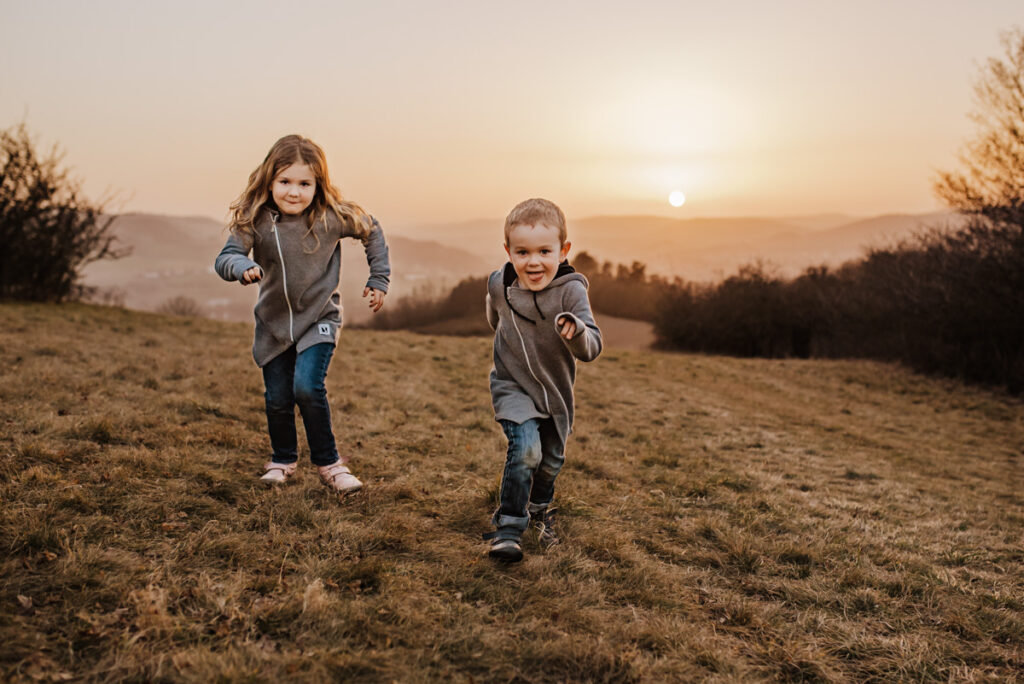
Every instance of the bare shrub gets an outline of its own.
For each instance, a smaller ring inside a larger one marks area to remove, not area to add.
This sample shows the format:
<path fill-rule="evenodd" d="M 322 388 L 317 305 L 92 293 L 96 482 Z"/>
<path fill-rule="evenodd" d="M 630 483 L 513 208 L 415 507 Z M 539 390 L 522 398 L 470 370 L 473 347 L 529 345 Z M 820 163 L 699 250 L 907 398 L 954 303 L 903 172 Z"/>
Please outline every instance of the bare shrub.
<path fill-rule="evenodd" d="M 80 184 L 61 166 L 62 156 L 55 147 L 40 155 L 24 123 L 0 132 L 0 243 L 5 246 L 0 252 L 0 298 L 34 301 L 63 301 L 82 297 L 90 291 L 80 283 L 81 270 L 88 264 L 101 259 L 118 258 L 127 254 L 128 250 L 116 248 L 110 226 L 113 218 L 103 216 L 104 202 L 92 202 L 80 196 Z"/>
<path fill-rule="evenodd" d="M 597 313 L 635 320 L 652 321 L 657 313 L 660 299 L 674 287 L 680 286 L 683 282 L 678 278 L 670 280 L 662 276 L 647 274 L 645 264 L 635 261 L 628 265 L 621 264 L 615 265 L 607 261 L 600 263 L 586 252 L 582 252 L 572 261 L 576 270 L 585 275 L 589 282 L 588 294 L 593 308 Z"/>
<path fill-rule="evenodd" d="M 158 307 L 157 312 L 165 314 L 186 317 L 203 317 L 204 313 L 202 308 L 194 299 L 184 296 L 175 296 L 165 301 Z"/>
<path fill-rule="evenodd" d="M 484 303 L 486 294 L 486 277 L 469 277 L 462 280 L 448 294 L 439 294 L 424 290 L 419 291 L 402 298 L 376 315 L 367 323 L 365 327 L 381 330 L 414 330 L 432 328 L 440 322 L 463 318 L 476 313 L 481 320 L 485 319 Z"/>
<path fill-rule="evenodd" d="M 122 288 L 118 287 L 108 287 L 106 288 L 95 288 L 84 297 L 83 300 L 94 304 L 119 308 L 125 308 L 126 291 Z"/>
<path fill-rule="evenodd" d="M 677 287 L 660 301 L 654 330 L 662 347 L 743 356 L 776 357 L 855 357 L 899 360 L 917 369 L 1005 387 L 1016 394 L 1024 389 L 1024 306 L 1019 294 L 1024 288 L 1024 228 L 1006 223 L 998 225 L 980 217 L 961 229 L 950 231 L 935 229 L 892 247 L 873 249 L 861 260 L 832 271 L 824 267 L 809 269 L 795 280 L 780 280 L 748 265 L 718 285 Z"/>
<path fill-rule="evenodd" d="M 734 274 L 718 285 L 694 285 L 678 286 L 661 300 L 655 320 L 655 330 L 662 346 L 743 356 L 791 356 L 794 314 L 787 301 L 786 284 L 763 263 L 744 265 Z"/>
<path fill-rule="evenodd" d="M 427 332 L 434 334 L 487 334 L 491 331 L 485 322 L 484 304 L 487 284 L 487 277 L 471 277 L 461 280 L 447 295 L 421 290 L 401 299 L 369 321 L 365 327 L 384 330 L 403 329 Z M 646 274 L 646 264 L 635 262 L 628 266 L 609 262 L 600 263 L 586 252 L 581 252 L 572 262 L 575 269 L 587 277 L 589 284 L 588 294 L 593 308 L 597 313 L 631 319 L 649 321 L 654 318 L 661 298 L 673 288 L 681 285 L 681 279 L 671 281 L 661 276 Z M 473 323 L 474 315 L 482 324 Z"/>
<path fill-rule="evenodd" d="M 971 116 L 977 127 L 976 137 L 968 142 L 960 157 L 964 170 L 940 173 L 934 187 L 938 195 L 951 207 L 964 214 L 982 217 L 995 222 L 1024 226 L 1024 30 L 1017 28 L 1002 35 L 1005 59 L 990 58 L 982 69 L 975 87 L 976 110 Z"/>

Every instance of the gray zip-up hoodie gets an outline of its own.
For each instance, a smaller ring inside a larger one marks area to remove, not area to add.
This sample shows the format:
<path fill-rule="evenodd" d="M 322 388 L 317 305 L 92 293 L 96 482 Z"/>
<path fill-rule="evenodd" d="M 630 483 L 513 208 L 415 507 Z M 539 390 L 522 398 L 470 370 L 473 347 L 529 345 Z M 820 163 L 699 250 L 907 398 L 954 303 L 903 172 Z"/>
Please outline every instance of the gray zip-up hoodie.
<path fill-rule="evenodd" d="M 563 261 L 551 283 L 538 293 L 519 286 L 511 262 L 488 278 L 487 309 L 488 322 L 495 331 L 493 358 L 494 366 L 490 375 L 490 387 L 496 420 L 504 419 L 520 423 L 532 418 L 553 418 L 563 445 L 571 431 L 574 414 L 573 386 L 576 372 L 576 359 L 586 362 L 596 359 L 602 348 L 601 333 L 593 318 L 587 293 L 588 281 Z M 570 341 L 560 337 L 556 323 L 563 316 L 570 317 L 576 326 L 576 334 Z"/>
<path fill-rule="evenodd" d="M 224 280 L 241 282 L 241 276 L 246 270 L 257 266 L 263 271 L 258 299 L 254 309 L 255 323 L 253 357 L 260 368 L 291 346 L 296 345 L 298 353 L 322 341 L 336 344 L 338 331 L 342 324 L 342 310 L 340 293 L 341 255 L 340 240 L 345 237 L 358 237 L 347 222 L 342 222 L 332 210 L 315 222 L 311 235 L 304 215 L 288 216 L 264 207 L 256 215 L 254 236 L 242 236 L 232 233 L 215 261 L 215 270 Z M 374 218 L 368 235 L 361 238 L 370 270 L 367 286 L 387 293 L 390 273 L 388 248 L 380 224 Z"/>

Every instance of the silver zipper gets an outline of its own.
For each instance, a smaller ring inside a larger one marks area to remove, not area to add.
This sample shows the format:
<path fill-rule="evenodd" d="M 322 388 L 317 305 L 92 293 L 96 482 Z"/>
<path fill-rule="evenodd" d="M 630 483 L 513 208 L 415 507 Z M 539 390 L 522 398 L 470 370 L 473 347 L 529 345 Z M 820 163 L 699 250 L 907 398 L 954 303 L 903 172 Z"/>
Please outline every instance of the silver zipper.
<path fill-rule="evenodd" d="M 545 386 L 536 375 L 533 370 L 529 360 L 529 356 L 526 348 L 524 339 L 518 327 L 514 312 L 512 312 L 511 319 L 520 341 L 527 367 L 531 375 L 542 389 L 548 414 L 551 415 L 550 403 L 547 391 Z"/>
<path fill-rule="evenodd" d="M 292 307 L 287 291 L 287 279 L 284 259 L 276 223 L 276 216 L 272 215 L 272 231 L 274 235 L 281 265 L 284 294 L 289 313 L 289 327 L 290 341 L 294 343 L 294 319 Z"/>

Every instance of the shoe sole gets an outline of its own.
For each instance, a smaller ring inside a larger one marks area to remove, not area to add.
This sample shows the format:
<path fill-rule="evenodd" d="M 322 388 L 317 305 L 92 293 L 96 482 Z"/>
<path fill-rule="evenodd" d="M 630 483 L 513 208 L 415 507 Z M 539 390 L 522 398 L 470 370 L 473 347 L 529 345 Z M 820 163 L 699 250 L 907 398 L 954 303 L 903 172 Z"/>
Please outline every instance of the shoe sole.
<path fill-rule="evenodd" d="M 523 557 L 522 549 L 506 548 L 502 549 L 491 550 L 487 553 L 489 557 L 495 560 L 508 563 L 512 563 L 521 561 Z"/>
<path fill-rule="evenodd" d="M 324 486 L 333 492 L 338 494 L 342 496 L 360 491 L 363 487 L 362 483 L 355 487 L 341 490 L 335 488 L 328 483 L 322 482 L 323 486 Z"/>

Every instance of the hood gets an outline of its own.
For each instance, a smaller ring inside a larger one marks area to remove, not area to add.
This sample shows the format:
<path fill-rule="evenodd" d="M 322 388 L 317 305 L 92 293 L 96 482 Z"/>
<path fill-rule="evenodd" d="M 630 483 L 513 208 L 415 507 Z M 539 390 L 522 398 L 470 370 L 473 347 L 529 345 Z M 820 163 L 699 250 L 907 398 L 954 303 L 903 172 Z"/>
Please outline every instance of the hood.
<path fill-rule="evenodd" d="M 524 290 L 532 293 L 534 309 L 541 319 L 547 320 L 537 301 L 538 294 L 547 292 L 562 285 L 571 280 L 581 280 L 586 284 L 586 280 L 580 273 L 579 275 L 566 259 L 558 265 L 555 276 L 549 284 L 541 291 L 532 291 L 522 288 Z M 509 295 L 509 289 L 516 280 L 517 275 L 511 262 L 507 262 L 503 268 L 502 272 L 503 292 L 506 303 L 515 316 L 536 325 L 536 320 L 523 314 L 512 305 Z"/>
<path fill-rule="evenodd" d="M 574 268 L 569 264 L 568 260 L 560 262 L 555 276 L 545 289 L 555 284 L 559 278 L 576 272 Z M 503 268 L 503 286 L 506 288 L 510 287 L 515 281 L 517 277 L 514 267 L 510 262 L 506 262 Z"/>

